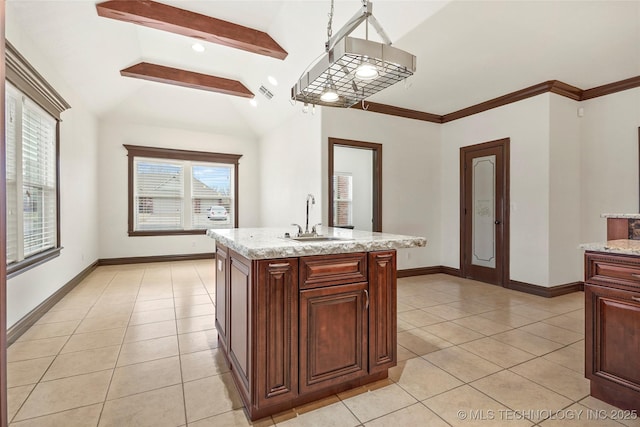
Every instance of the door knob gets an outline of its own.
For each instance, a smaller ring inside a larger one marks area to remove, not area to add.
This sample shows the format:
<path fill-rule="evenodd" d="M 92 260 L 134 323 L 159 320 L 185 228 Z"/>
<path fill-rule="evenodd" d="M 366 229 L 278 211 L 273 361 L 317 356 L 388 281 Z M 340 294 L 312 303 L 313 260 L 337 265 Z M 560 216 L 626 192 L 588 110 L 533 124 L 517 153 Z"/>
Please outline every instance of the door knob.
<path fill-rule="evenodd" d="M 500 220 L 496 220 L 493 222 L 497 225 L 501 224 L 501 221 Z"/>

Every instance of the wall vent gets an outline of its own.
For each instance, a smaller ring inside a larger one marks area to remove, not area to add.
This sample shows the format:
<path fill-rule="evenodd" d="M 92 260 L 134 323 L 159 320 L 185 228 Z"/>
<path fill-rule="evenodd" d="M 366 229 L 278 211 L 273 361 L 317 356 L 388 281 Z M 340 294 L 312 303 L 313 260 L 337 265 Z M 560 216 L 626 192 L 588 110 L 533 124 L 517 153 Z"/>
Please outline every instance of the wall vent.
<path fill-rule="evenodd" d="M 270 91 L 263 85 L 259 87 L 259 92 L 263 95 L 269 100 L 270 100 L 273 98 L 274 94 Z"/>

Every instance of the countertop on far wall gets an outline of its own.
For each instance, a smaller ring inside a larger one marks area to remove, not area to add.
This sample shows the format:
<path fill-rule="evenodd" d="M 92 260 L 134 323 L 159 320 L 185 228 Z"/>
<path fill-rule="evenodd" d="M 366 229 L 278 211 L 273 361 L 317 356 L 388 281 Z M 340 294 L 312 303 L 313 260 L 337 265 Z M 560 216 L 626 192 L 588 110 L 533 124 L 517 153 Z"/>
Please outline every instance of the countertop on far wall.
<path fill-rule="evenodd" d="M 600 214 L 602 218 L 610 218 L 629 219 L 640 219 L 640 213 L 635 213 L 619 214 L 609 213 Z"/>
<path fill-rule="evenodd" d="M 618 239 L 620 240 L 611 240 L 603 242 L 589 243 L 582 244 L 578 247 L 587 251 L 591 251 L 622 254 L 633 255 L 640 255 L 640 240 Z"/>
<path fill-rule="evenodd" d="M 343 253 L 366 252 L 394 249 L 420 247 L 426 246 L 426 239 L 421 237 L 336 228 L 322 227 L 322 235 L 340 238 L 340 240 L 322 241 L 297 241 L 284 237 L 286 232 L 294 234 L 296 229 L 290 227 L 286 228 L 253 228 L 211 229 L 207 230 L 207 235 L 223 245 L 250 259 L 267 259 Z"/>

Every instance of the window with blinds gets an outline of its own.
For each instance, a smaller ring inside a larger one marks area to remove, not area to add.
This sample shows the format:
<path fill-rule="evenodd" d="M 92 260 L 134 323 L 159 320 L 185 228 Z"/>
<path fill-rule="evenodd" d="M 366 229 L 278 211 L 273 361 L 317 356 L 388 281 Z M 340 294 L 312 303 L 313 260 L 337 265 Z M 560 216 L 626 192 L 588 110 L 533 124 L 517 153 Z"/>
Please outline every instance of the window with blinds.
<path fill-rule="evenodd" d="M 62 249 L 60 239 L 59 174 L 59 130 L 62 113 L 71 107 L 62 97 L 9 41 L 5 40 L 6 81 L 5 86 L 5 148 L 6 186 L 6 246 L 7 278 L 11 277 L 59 256 Z"/>
<path fill-rule="evenodd" d="M 178 163 L 168 162 L 162 162 L 142 158 L 135 161 L 135 178 L 134 185 L 136 190 L 135 197 L 135 218 L 136 230 L 173 230 L 183 228 L 183 214 L 182 210 L 184 189 L 184 166 Z"/>
<path fill-rule="evenodd" d="M 353 176 L 349 173 L 336 172 L 333 177 L 333 190 L 334 198 L 333 202 L 334 212 L 334 225 L 338 227 L 350 226 L 353 224 L 352 201 L 352 182 Z"/>
<path fill-rule="evenodd" d="M 126 145 L 129 155 L 130 181 L 134 190 L 130 196 L 130 218 L 129 235 L 189 234 L 202 233 L 202 230 L 213 228 L 233 228 L 237 226 L 237 171 L 239 155 L 195 152 L 180 150 L 162 149 Z M 209 162 L 201 160 L 213 160 Z"/>
<path fill-rule="evenodd" d="M 7 265 L 17 263 L 58 246 L 57 189 L 57 120 L 13 86 L 7 83 L 6 88 L 6 108 L 5 112 L 7 193 Z"/>

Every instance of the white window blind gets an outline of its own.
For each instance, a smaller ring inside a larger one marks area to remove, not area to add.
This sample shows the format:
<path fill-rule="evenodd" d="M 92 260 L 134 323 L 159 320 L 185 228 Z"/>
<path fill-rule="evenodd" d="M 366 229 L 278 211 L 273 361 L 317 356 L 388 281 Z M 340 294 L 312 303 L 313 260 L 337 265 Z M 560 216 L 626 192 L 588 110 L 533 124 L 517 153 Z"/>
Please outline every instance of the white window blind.
<path fill-rule="evenodd" d="M 56 131 L 56 120 L 49 114 L 13 87 L 7 83 L 6 98 L 6 140 L 7 198 L 7 263 L 19 262 L 29 257 L 58 246 L 57 235 Z"/>
<path fill-rule="evenodd" d="M 134 203 L 135 231 L 156 230 L 174 230 L 183 228 L 184 167 L 179 163 L 154 159 L 136 158 L 134 164 L 135 168 L 134 187 Z"/>
<path fill-rule="evenodd" d="M 352 175 L 349 173 L 335 172 L 333 178 L 333 190 L 334 198 L 333 202 L 334 210 L 334 225 L 339 227 L 353 225 L 352 210 Z"/>

